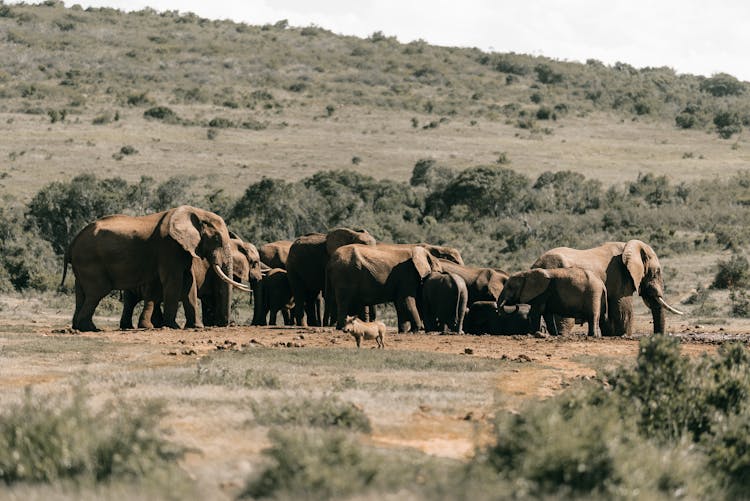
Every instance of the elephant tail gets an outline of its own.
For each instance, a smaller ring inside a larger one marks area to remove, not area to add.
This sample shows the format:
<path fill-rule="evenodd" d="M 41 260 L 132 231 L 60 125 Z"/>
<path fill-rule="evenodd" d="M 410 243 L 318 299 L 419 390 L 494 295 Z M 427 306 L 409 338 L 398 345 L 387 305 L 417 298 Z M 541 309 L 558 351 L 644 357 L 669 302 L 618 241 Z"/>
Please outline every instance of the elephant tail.
<path fill-rule="evenodd" d="M 70 247 L 67 247 L 65 253 L 64 252 L 63 265 L 63 272 L 61 282 L 59 287 L 61 290 L 64 286 L 65 280 L 67 274 L 67 270 L 68 264 L 71 260 L 70 257 Z"/>

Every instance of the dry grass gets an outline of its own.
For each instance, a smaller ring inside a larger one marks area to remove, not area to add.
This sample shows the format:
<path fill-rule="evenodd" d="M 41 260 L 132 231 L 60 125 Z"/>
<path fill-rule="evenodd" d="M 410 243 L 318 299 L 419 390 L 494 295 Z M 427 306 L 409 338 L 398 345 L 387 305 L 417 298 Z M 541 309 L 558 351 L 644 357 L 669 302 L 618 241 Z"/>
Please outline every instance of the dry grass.
<path fill-rule="evenodd" d="M 511 161 L 510 167 L 533 177 L 547 170 L 573 170 L 608 184 L 633 181 L 641 171 L 667 175 L 675 182 L 730 175 L 750 163 L 750 150 L 741 139 L 739 149 L 731 149 L 731 143 L 700 131 L 678 131 L 658 123 L 621 121 L 616 117 L 605 114 L 559 120 L 552 135 L 532 137 L 510 125 L 482 120 L 474 127 L 461 117 L 433 130 L 412 129 L 409 120 L 413 113 L 339 106 L 334 120 L 314 120 L 312 110 L 289 110 L 283 114 L 288 127 L 272 126 L 265 130 L 221 129 L 216 140 L 207 139 L 205 128 L 163 124 L 143 119 L 141 109 L 123 110 L 121 120 L 105 125 L 92 125 L 93 114 L 80 116 L 80 123 L 49 123 L 48 117 L 0 112 L 0 133 L 7 139 L 0 143 L 1 170 L 8 175 L 0 180 L 0 192 L 26 200 L 50 180 L 68 180 L 79 173 L 93 173 L 105 177 L 119 176 L 132 182 L 147 174 L 160 182 L 177 175 L 198 177 L 193 189 L 200 192 L 222 189 L 231 196 L 239 196 L 247 186 L 265 176 L 297 180 L 323 169 L 348 168 L 380 178 L 407 181 L 417 160 L 429 157 L 456 168 L 493 163 L 501 152 L 506 152 Z M 207 105 L 201 109 L 179 110 L 180 116 L 227 114 Z M 140 152 L 117 161 L 112 156 L 124 145 L 132 145 Z M 684 152 L 695 152 L 695 158 L 682 159 Z M 360 165 L 351 165 L 354 155 L 362 159 Z"/>

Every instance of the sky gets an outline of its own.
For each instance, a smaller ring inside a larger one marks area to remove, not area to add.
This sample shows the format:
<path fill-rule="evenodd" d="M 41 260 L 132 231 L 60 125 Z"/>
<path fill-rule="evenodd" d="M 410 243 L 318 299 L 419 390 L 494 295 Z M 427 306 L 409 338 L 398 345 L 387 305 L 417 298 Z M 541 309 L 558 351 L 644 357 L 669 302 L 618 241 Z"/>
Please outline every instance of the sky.
<path fill-rule="evenodd" d="M 292 26 L 316 25 L 336 33 L 366 37 L 379 30 L 404 42 L 422 39 L 432 44 L 465 47 L 477 47 L 483 50 L 541 55 L 560 60 L 584 62 L 592 58 L 608 64 L 623 62 L 637 67 L 668 66 L 680 73 L 709 75 L 724 72 L 750 82 L 750 58 L 747 53 L 750 46 L 750 1 L 740 0 L 386 0 L 65 0 L 66 7 L 77 3 L 84 7 L 112 7 L 129 11 L 150 7 L 158 11 L 171 10 L 190 12 L 211 19 L 227 19 L 254 24 L 267 24 L 286 18 Z"/>

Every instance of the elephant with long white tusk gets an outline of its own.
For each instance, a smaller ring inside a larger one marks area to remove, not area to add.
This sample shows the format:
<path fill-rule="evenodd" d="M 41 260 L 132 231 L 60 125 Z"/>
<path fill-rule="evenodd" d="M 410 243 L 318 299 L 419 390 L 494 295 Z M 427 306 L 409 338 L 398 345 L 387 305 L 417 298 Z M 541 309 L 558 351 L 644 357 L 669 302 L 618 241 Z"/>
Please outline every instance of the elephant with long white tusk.
<path fill-rule="evenodd" d="M 637 292 L 651 311 L 653 319 L 653 333 L 666 333 L 666 311 L 680 315 L 684 313 L 669 305 L 664 298 L 664 287 L 662 267 L 654 250 L 647 244 L 639 240 L 631 240 L 627 242 L 608 242 L 592 249 L 580 250 L 563 247 L 552 249 L 536 260 L 532 267 L 545 269 L 579 267 L 592 271 L 605 282 L 608 298 L 608 319 L 603 327 L 603 335 L 632 335 L 633 324 L 632 313 L 632 295 Z"/>
<path fill-rule="evenodd" d="M 197 282 L 192 269 L 193 259 L 206 259 L 212 268 L 222 271 L 218 275 L 225 284 L 217 290 L 216 325 L 228 325 L 231 301 L 231 289 L 238 286 L 245 291 L 247 287 L 229 278 L 234 274 L 229 232 L 223 219 L 217 214 L 190 206 L 181 206 L 163 212 L 137 217 L 118 215 L 104 217 L 88 225 L 78 233 L 67 249 L 64 261 L 63 282 L 67 271 L 67 264 L 71 263 L 75 279 L 76 306 L 72 324 L 74 329 L 85 331 L 97 330 L 93 320 L 93 314 L 101 299 L 113 290 L 148 290 L 162 294 L 164 310 L 164 327 L 179 328 L 176 319 L 178 304 L 182 300 L 187 323 L 197 325 L 196 312 L 198 301 Z M 154 298 L 149 298 L 149 304 L 154 305 Z"/>

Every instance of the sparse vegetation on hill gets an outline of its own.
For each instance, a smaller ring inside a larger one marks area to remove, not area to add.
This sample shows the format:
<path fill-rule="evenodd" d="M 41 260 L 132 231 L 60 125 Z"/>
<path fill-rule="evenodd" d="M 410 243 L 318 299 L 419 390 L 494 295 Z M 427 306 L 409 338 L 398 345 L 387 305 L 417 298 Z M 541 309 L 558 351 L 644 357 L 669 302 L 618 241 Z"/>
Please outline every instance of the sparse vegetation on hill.
<path fill-rule="evenodd" d="M 676 73 L 668 68 L 635 68 L 623 62 L 608 66 L 593 59 L 580 64 L 511 53 L 489 53 L 473 48 L 437 47 L 421 41 L 402 43 L 378 31 L 366 39 L 337 35 L 319 26 L 291 27 L 285 21 L 261 26 L 203 19 L 193 14 L 147 9 L 127 14 L 110 8 L 64 8 L 61 2 L 46 2 L 41 5 L 2 5 L 0 23 L 6 36 L 0 42 L 4 56 L 0 79 L 0 109 L 38 113 L 54 112 L 54 119 L 67 119 L 85 109 L 120 106 L 148 108 L 145 115 L 175 123 L 184 123 L 167 105 L 213 104 L 231 110 L 279 113 L 290 107 L 306 106 L 323 99 L 335 104 L 418 111 L 444 117 L 466 116 L 515 122 L 522 128 L 543 129 L 540 123 L 570 114 L 583 115 L 595 110 L 613 110 L 624 117 L 648 116 L 685 128 L 713 128 L 724 137 L 732 136 L 750 123 L 750 97 L 746 84 L 725 73 L 708 78 Z"/>

